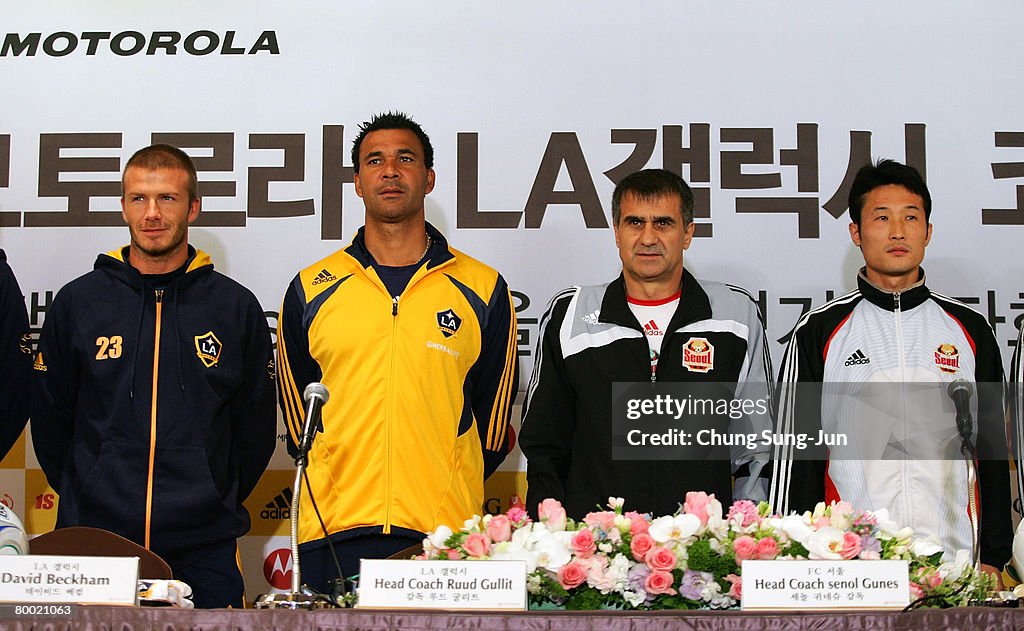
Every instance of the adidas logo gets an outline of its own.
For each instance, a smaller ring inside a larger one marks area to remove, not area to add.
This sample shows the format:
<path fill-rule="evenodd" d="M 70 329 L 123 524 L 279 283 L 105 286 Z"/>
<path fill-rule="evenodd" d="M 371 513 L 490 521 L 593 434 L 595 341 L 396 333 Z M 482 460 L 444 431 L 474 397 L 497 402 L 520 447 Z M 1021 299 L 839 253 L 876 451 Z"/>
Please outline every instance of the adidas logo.
<path fill-rule="evenodd" d="M 325 269 L 322 269 L 317 275 L 313 281 L 312 280 L 312 285 L 316 285 L 336 280 L 336 276 L 335 276 Z"/>
<path fill-rule="evenodd" d="M 866 364 L 870 363 L 870 359 L 859 349 L 849 356 L 845 362 L 845 366 L 849 367 L 850 366 L 857 365 Z"/>
<path fill-rule="evenodd" d="M 584 316 L 583 315 L 582 320 L 586 323 L 592 325 L 597 325 L 599 322 L 599 318 L 600 310 L 596 310 Z"/>
<path fill-rule="evenodd" d="M 292 489 L 286 487 L 269 502 L 265 505 L 265 509 L 262 510 L 259 515 L 262 519 L 290 519 L 290 512 L 292 496 Z"/>
<path fill-rule="evenodd" d="M 665 332 L 661 331 L 654 320 L 650 320 L 648 323 L 644 324 L 644 331 L 646 336 L 663 336 Z"/>

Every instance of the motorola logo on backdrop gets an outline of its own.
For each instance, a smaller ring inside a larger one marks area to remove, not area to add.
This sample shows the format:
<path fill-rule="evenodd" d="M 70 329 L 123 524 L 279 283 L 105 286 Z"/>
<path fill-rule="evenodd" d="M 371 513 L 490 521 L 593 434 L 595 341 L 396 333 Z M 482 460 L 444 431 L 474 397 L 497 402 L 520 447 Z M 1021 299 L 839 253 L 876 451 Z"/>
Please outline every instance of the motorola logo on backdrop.
<path fill-rule="evenodd" d="M 263 566 L 263 572 L 265 580 L 272 586 L 277 589 L 287 589 L 290 587 L 292 578 L 292 562 L 290 549 L 284 548 L 273 550 L 265 559 Z"/>
<path fill-rule="evenodd" d="M 232 30 L 221 31 L 198 29 L 191 32 L 169 31 L 155 31 L 148 33 L 130 30 L 118 32 L 106 31 L 87 31 L 76 33 L 61 31 L 50 33 L 33 32 L 29 33 L 6 33 L 0 48 L 0 57 L 36 56 L 40 54 L 52 57 L 64 57 L 75 53 L 90 56 L 107 53 L 119 56 L 148 55 L 189 55 L 193 56 L 218 55 L 251 55 L 264 54 L 279 55 L 281 51 L 275 30 L 266 30 L 257 35 L 244 33 Z"/>

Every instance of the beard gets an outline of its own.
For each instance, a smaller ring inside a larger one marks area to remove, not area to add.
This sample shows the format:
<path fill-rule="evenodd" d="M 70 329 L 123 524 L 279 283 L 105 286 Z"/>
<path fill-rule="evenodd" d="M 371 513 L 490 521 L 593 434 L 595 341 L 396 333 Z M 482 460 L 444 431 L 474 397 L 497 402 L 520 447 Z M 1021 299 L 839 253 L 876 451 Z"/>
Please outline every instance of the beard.
<path fill-rule="evenodd" d="M 133 248 L 147 257 L 153 259 L 163 258 L 179 249 L 185 243 L 187 236 L 187 224 L 183 223 L 178 225 L 169 227 L 170 231 L 157 240 L 145 237 L 142 231 L 142 226 L 130 228 L 131 241 Z"/>

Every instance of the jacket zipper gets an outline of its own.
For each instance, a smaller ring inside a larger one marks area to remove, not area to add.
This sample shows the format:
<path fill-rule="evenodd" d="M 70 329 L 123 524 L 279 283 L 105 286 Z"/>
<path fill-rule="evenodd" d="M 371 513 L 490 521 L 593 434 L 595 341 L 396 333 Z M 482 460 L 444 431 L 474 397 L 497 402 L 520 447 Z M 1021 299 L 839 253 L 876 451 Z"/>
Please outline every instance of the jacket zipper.
<path fill-rule="evenodd" d="M 902 330 L 901 292 L 893 293 L 895 325 L 900 371 L 900 380 L 904 386 L 901 390 L 901 415 L 905 420 L 905 412 L 906 402 L 904 398 L 905 394 L 906 372 L 904 341 Z M 904 502 L 904 514 L 913 520 L 908 500 L 910 491 L 907 485 L 907 481 L 909 472 L 907 459 L 902 459 L 902 467 L 903 471 L 901 477 Z M 906 441 L 906 435 L 900 438 Z"/>
<path fill-rule="evenodd" d="M 162 306 L 163 289 L 156 289 L 155 294 L 156 306 L 152 381 L 150 427 L 150 438 L 147 485 L 145 516 L 145 548 L 150 549 L 151 525 L 151 517 L 153 497 L 154 473 L 156 438 L 158 379 Z"/>
<path fill-rule="evenodd" d="M 386 487 L 385 498 L 385 517 L 383 527 L 383 534 L 390 534 L 391 530 L 392 485 L 391 436 L 393 421 L 393 398 L 389 392 L 387 398 L 387 410 L 385 436 L 386 440 L 386 446 L 385 483 Z M 397 321 L 400 296 L 392 296 L 392 317 L 393 315 L 391 338 L 391 345 L 389 357 L 389 372 L 388 385 L 389 391 L 394 381 L 395 352 L 397 333 Z"/>

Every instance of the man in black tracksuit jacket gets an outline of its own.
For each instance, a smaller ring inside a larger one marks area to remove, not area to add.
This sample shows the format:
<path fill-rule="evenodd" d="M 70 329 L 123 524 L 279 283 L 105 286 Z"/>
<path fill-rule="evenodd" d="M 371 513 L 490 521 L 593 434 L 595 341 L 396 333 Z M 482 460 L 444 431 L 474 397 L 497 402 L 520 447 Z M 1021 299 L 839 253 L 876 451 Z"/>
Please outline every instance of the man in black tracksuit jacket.
<path fill-rule="evenodd" d="M 534 513 L 542 499 L 559 499 L 570 516 L 578 518 L 606 503 L 611 496 L 624 497 L 629 509 L 657 514 L 675 513 L 689 491 L 708 491 L 727 507 L 734 498 L 764 499 L 767 480 L 761 478 L 770 447 L 759 445 L 736 445 L 718 457 L 709 456 L 711 449 L 686 454 L 700 456 L 695 459 L 616 459 L 613 453 L 612 386 L 616 383 L 688 383 L 687 391 L 728 383 L 734 401 L 760 399 L 770 407 L 771 367 L 757 305 L 745 291 L 728 285 L 698 280 L 682 267 L 682 257 L 693 236 L 693 194 L 681 177 L 663 170 L 645 170 L 626 177 L 616 188 L 613 198 L 613 221 L 624 272 L 616 280 L 601 286 L 570 288 L 554 296 L 542 320 L 534 368 L 524 407 L 520 444 L 527 459 L 528 509 Z M 723 421 L 720 435 L 760 437 L 772 428 L 770 408 Z M 693 415 L 681 417 L 680 427 L 695 434 Z"/>
<path fill-rule="evenodd" d="M 194 167 L 186 154 L 173 147 L 158 145 L 139 151 L 126 165 L 122 213 L 131 230 L 131 245 L 99 256 L 93 271 L 64 286 L 48 309 L 35 362 L 32 432 L 37 457 L 49 482 L 60 496 L 56 526 L 86 525 L 112 530 L 149 548 L 169 561 L 175 577 L 191 585 L 198 607 L 242 606 L 244 590 L 236 558 L 236 539 L 249 529 L 249 516 L 241 503 L 254 488 L 274 449 L 276 424 L 271 343 L 266 319 L 256 297 L 241 285 L 214 271 L 210 258 L 187 244 L 187 226 L 199 213 Z"/>
<path fill-rule="evenodd" d="M 31 370 L 31 355 L 28 319 L 23 296 L 16 279 L 6 261 L 6 254 L 0 249 L 0 377 L 0 453 L 1 461 L 17 440 L 23 430 L 29 414 L 28 386 Z"/>

